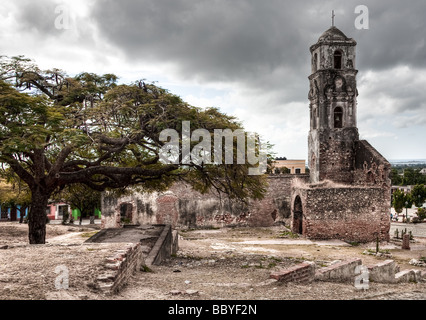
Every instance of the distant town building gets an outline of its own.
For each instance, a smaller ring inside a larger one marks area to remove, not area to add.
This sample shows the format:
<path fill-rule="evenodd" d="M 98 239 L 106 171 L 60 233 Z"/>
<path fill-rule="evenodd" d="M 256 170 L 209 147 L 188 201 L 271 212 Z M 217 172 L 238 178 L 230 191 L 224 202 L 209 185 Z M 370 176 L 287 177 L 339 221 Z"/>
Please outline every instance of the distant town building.
<path fill-rule="evenodd" d="M 426 175 L 426 168 L 424 168 L 420 170 L 420 173 Z"/>
<path fill-rule="evenodd" d="M 305 172 L 306 161 L 304 160 L 288 160 L 284 157 L 280 157 L 282 158 L 276 158 L 273 164 L 273 168 L 287 168 L 290 170 L 290 174 L 304 174 Z"/>
<path fill-rule="evenodd" d="M 411 192 L 414 186 L 415 185 L 406 185 L 404 186 L 392 186 L 391 189 L 391 194 L 392 194 L 397 190 L 403 191 L 406 194 Z"/>

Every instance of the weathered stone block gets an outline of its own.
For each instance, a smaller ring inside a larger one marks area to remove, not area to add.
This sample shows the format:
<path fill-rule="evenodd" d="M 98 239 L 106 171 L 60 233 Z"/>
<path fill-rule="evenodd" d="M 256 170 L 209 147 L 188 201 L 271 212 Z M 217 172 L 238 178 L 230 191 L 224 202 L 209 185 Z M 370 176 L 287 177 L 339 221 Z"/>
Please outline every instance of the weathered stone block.
<path fill-rule="evenodd" d="M 352 259 L 339 262 L 327 267 L 322 268 L 317 271 L 315 275 L 315 280 L 326 281 L 353 281 L 356 275 L 356 267 L 362 265 L 362 260 L 358 258 L 356 259 Z"/>
<path fill-rule="evenodd" d="M 412 282 L 416 282 L 416 274 L 414 270 L 404 270 L 400 272 L 398 272 L 395 276 L 395 278 L 397 283 Z"/>
<path fill-rule="evenodd" d="M 372 281 L 382 283 L 394 283 L 397 281 L 395 277 L 398 272 L 399 272 L 399 268 L 393 260 L 387 260 L 385 261 L 384 261 L 374 265 L 368 266 L 369 276 L 370 281 Z"/>

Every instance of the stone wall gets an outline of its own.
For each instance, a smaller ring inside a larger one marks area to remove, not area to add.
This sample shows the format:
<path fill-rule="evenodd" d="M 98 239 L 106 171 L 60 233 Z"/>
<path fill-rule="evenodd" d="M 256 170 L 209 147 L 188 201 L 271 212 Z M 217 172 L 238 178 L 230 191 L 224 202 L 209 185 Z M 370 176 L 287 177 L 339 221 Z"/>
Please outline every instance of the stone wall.
<path fill-rule="evenodd" d="M 318 138 L 319 142 L 319 154 L 318 158 L 319 174 L 319 181 L 328 180 L 341 183 L 350 184 L 353 182 L 353 176 L 355 159 L 354 142 L 358 135 L 358 132 L 356 128 L 343 128 L 345 129 L 333 130 L 323 130 Z"/>
<path fill-rule="evenodd" d="M 156 242 L 150 253 L 148 255 L 145 260 L 146 265 L 149 266 L 156 265 L 160 265 L 164 261 L 170 258 L 174 246 L 177 246 L 177 243 L 174 243 L 174 241 L 178 241 L 177 237 L 173 237 L 173 234 L 170 225 L 165 225 L 162 232 Z"/>
<path fill-rule="evenodd" d="M 224 196 L 220 197 L 214 193 L 202 194 L 193 190 L 189 185 L 182 183 L 177 183 L 165 192 L 141 193 L 136 192 L 130 195 L 117 198 L 104 193 L 102 199 L 102 227 L 107 228 L 115 228 L 121 226 L 120 209 L 122 205 L 133 209 L 131 224 L 169 224 L 174 228 L 214 227 L 233 226 L 271 226 L 275 223 L 281 222 L 289 224 L 291 217 L 291 182 L 296 178 L 304 182 L 309 180 L 309 175 L 271 175 L 268 179 L 268 190 L 265 198 L 259 201 L 251 201 L 248 206 L 235 202 L 230 201 Z"/>
<path fill-rule="evenodd" d="M 373 185 L 382 187 L 386 193 L 390 193 L 391 182 L 390 177 L 391 165 L 380 153 L 365 140 L 360 140 L 355 143 L 356 156 L 354 176 L 354 182 L 358 185 Z"/>
<path fill-rule="evenodd" d="M 390 227 L 389 212 L 389 204 L 383 196 L 383 189 L 376 187 L 364 187 L 334 186 L 330 185 L 317 187 L 310 185 L 303 187 L 298 187 L 294 189 L 292 201 L 293 206 L 292 210 L 295 210 L 294 205 L 298 196 L 302 203 L 303 218 L 302 222 L 303 228 L 302 234 L 312 239 L 339 239 L 347 241 L 362 242 L 374 241 L 378 235 L 381 240 L 389 241 L 389 231 Z M 294 229 L 299 222 L 293 219 L 292 224 L 294 233 L 299 231 Z"/>
<path fill-rule="evenodd" d="M 286 269 L 282 269 L 271 273 L 269 278 L 282 282 L 312 282 L 315 278 L 315 262 L 305 262 Z"/>
<path fill-rule="evenodd" d="M 96 282 L 97 287 L 107 293 L 116 293 L 126 284 L 133 273 L 140 270 L 141 265 L 144 264 L 144 258 L 140 243 L 130 243 L 132 244 L 123 245 L 123 249 L 116 252 L 105 260 L 105 271 L 98 276 Z"/>

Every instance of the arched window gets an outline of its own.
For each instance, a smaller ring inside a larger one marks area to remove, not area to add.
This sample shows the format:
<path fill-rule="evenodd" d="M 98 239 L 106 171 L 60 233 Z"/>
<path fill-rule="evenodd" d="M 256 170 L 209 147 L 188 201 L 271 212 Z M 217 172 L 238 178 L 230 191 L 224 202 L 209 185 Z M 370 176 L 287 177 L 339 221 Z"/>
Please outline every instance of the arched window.
<path fill-rule="evenodd" d="M 343 126 L 343 111 L 341 107 L 336 107 L 334 110 L 334 128 L 342 128 Z"/>
<path fill-rule="evenodd" d="M 342 69 L 342 52 L 338 50 L 337 49 L 334 53 L 334 68 L 337 69 Z"/>

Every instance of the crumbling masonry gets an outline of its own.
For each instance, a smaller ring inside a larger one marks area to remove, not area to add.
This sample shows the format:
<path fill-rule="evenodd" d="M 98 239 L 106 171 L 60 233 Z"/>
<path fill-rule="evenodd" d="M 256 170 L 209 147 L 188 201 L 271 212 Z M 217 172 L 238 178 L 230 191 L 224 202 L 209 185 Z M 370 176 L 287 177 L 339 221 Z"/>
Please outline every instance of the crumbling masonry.
<path fill-rule="evenodd" d="M 390 225 L 389 215 L 390 209 L 390 164 L 367 141 L 359 140 L 357 125 L 357 92 L 355 61 L 356 63 L 355 40 L 346 37 L 337 27 L 332 27 L 321 35 L 317 43 L 310 47 L 312 59 L 312 73 L 309 77 L 310 85 L 309 97 L 310 125 L 308 140 L 309 151 L 308 158 L 310 175 L 278 175 L 269 177 L 269 187 L 266 197 L 260 201 L 252 201 L 248 207 L 222 199 L 213 193 L 203 195 L 192 190 L 187 184 L 175 184 L 167 192 L 139 193 L 117 198 L 104 193 L 102 203 L 103 228 L 118 227 L 125 221 L 134 224 L 171 224 L 173 228 L 239 226 L 270 226 L 277 223 L 285 223 L 295 232 L 312 239 L 338 239 L 357 242 L 366 242 L 378 239 L 388 241 Z"/>

